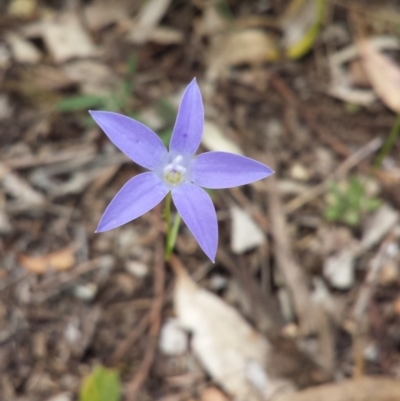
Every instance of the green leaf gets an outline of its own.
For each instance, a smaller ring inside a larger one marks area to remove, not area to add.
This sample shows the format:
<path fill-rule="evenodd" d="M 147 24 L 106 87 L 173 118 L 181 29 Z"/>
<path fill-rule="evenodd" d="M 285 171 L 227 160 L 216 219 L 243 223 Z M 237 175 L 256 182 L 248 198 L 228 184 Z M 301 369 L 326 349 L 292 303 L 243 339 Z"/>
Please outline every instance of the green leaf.
<path fill-rule="evenodd" d="M 355 210 L 348 210 L 343 217 L 344 222 L 350 226 L 354 226 L 353 227 L 357 226 L 360 222 L 360 215 L 359 211 Z"/>
<path fill-rule="evenodd" d="M 366 198 L 364 202 L 364 206 L 366 211 L 373 211 L 377 209 L 381 206 L 382 203 L 380 199 L 374 198 Z"/>
<path fill-rule="evenodd" d="M 91 108 L 95 108 L 99 107 L 104 106 L 105 102 L 105 98 L 100 96 L 92 95 L 78 95 L 76 96 L 69 97 L 62 100 L 55 105 L 56 110 L 60 112 L 71 112 L 76 111 L 87 110 Z"/>
<path fill-rule="evenodd" d="M 105 368 L 101 366 L 96 366 L 92 373 L 84 379 L 80 390 L 79 401 L 120 401 L 121 385 L 119 375 L 117 371 Z"/>
<path fill-rule="evenodd" d="M 341 218 L 341 214 L 342 214 L 340 209 L 335 207 L 331 207 L 331 208 L 326 209 L 324 214 L 325 218 L 329 221 L 337 221 Z"/>
<path fill-rule="evenodd" d="M 366 193 L 365 184 L 357 177 L 355 176 L 350 178 L 347 183 L 342 183 L 342 185 L 332 182 L 327 183 L 328 190 L 327 203 L 324 213 L 325 218 L 329 221 L 340 222 L 344 223 L 350 226 L 355 227 L 359 225 L 363 216 L 366 212 L 370 212 L 376 209 L 380 206 L 381 202 L 378 198 L 371 197 Z"/>
<path fill-rule="evenodd" d="M 305 55 L 313 46 L 315 41 L 317 38 L 321 28 L 322 22 L 325 12 L 326 4 L 326 0 L 292 0 L 287 9 L 282 20 L 286 41 L 285 39 L 286 55 L 292 59 L 298 59 Z"/>

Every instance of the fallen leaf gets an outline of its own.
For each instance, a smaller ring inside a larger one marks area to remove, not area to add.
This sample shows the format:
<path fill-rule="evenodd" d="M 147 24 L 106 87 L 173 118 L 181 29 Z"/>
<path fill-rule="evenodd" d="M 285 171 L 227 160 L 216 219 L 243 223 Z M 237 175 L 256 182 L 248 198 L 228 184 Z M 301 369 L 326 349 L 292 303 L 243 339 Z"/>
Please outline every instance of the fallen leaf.
<path fill-rule="evenodd" d="M 96 367 L 91 374 L 84 379 L 79 394 L 79 401 L 116 401 L 120 400 L 121 386 L 119 375 L 117 371 L 105 368 L 100 365 Z"/>
<path fill-rule="evenodd" d="M 212 36 L 216 34 L 221 33 L 226 30 L 228 25 L 228 21 L 224 18 L 221 15 L 217 8 L 215 3 L 205 3 L 202 16 L 199 20 L 195 21 L 194 27 L 197 35 L 195 35 L 200 37 L 207 36 Z"/>
<path fill-rule="evenodd" d="M 129 15 L 129 5 L 127 1 L 119 1 L 112 1 L 112 5 L 111 2 L 101 1 L 94 2 L 86 7 L 84 11 L 85 20 L 90 30 L 96 31 L 100 30 L 112 24 L 117 22 L 126 20 Z"/>
<path fill-rule="evenodd" d="M 273 36 L 260 29 L 248 29 L 233 31 L 216 36 L 213 41 L 207 60 L 208 66 L 206 77 L 207 87 L 204 88 L 208 97 L 213 93 L 212 87 L 219 78 L 227 75 L 231 68 L 243 64 L 247 64 L 255 68 L 261 66 L 267 62 L 273 62 L 279 60 L 279 54 L 276 41 Z"/>
<path fill-rule="evenodd" d="M 10 46 L 12 54 L 15 60 L 16 61 L 21 63 L 34 64 L 38 63 L 41 59 L 42 55 L 40 51 L 31 43 L 27 40 L 15 33 L 9 32 L 5 36 L 6 40 Z"/>
<path fill-rule="evenodd" d="M 265 243 L 265 237 L 263 232 L 247 212 L 235 206 L 230 209 L 232 221 L 231 236 L 231 250 L 236 254 L 241 254 L 247 251 L 255 248 Z"/>
<path fill-rule="evenodd" d="M 359 379 L 343 381 L 342 383 L 329 384 L 307 389 L 297 393 L 281 396 L 272 400 L 274 401 L 398 401 L 400 392 L 400 382 L 397 380 L 379 377 L 364 377 Z"/>
<path fill-rule="evenodd" d="M 33 14 L 34 13 L 37 6 L 37 1 L 35 0 L 13 0 L 9 3 L 8 10 L 8 14 L 11 16 L 21 18 L 30 18 Z"/>
<path fill-rule="evenodd" d="M 237 400 L 255 401 L 263 397 L 268 397 L 281 388 L 284 381 L 279 379 L 269 377 L 265 369 L 271 348 L 269 342 L 246 322 L 235 309 L 224 302 L 217 296 L 199 287 L 193 282 L 179 262 L 175 261 L 171 263 L 177 275 L 174 296 L 174 304 L 179 323 L 184 328 L 192 333 L 192 350 L 215 382 L 217 383 Z"/>
<path fill-rule="evenodd" d="M 63 271 L 72 268 L 75 264 L 75 257 L 73 249 L 68 247 L 52 253 L 46 255 L 38 256 L 19 255 L 18 259 L 19 263 L 31 273 L 39 274 L 43 274 L 49 270 Z"/>
<path fill-rule="evenodd" d="M 260 29 L 248 29 L 238 31 L 230 32 L 218 41 L 213 47 L 212 52 L 214 52 L 210 58 L 214 58 L 214 63 L 220 62 L 229 67 L 247 63 L 252 64 L 278 60 L 279 56 L 276 44 L 271 35 Z"/>
<path fill-rule="evenodd" d="M 369 249 L 379 243 L 382 239 L 395 225 L 399 220 L 399 215 L 398 211 L 394 209 L 388 204 L 384 204 L 366 221 L 364 230 L 362 234 L 362 245 L 363 249 Z"/>
<path fill-rule="evenodd" d="M 6 193 L 10 195 L 15 199 L 14 206 L 18 206 L 28 208 L 34 206 L 43 206 L 45 203 L 45 197 L 42 193 L 37 191 L 25 180 L 20 176 L 14 172 L 9 169 L 6 165 L 0 164 L 0 182 Z"/>
<path fill-rule="evenodd" d="M 58 64 L 74 58 L 91 57 L 99 55 L 99 51 L 93 43 L 89 35 L 83 27 L 78 16 L 73 13 L 66 13 L 57 16 L 51 20 L 44 22 L 42 28 L 42 32 L 44 41 L 54 59 Z"/>
<path fill-rule="evenodd" d="M 329 95 L 349 103 L 364 106 L 369 106 L 378 98 L 372 89 L 366 89 L 357 88 L 357 78 L 347 66 L 354 62 L 360 54 L 360 47 L 354 44 L 337 51 L 329 56 L 329 65 L 331 76 L 331 81 L 327 91 Z M 399 50 L 400 46 L 397 38 L 389 36 L 376 36 L 368 39 L 367 43 L 373 47 L 376 51 L 389 50 Z"/>
<path fill-rule="evenodd" d="M 63 71 L 70 80 L 81 85 L 81 93 L 87 95 L 110 95 L 110 93 L 115 92 L 120 85 L 120 81 L 114 72 L 106 65 L 98 61 L 90 60 L 75 60 L 64 64 L 62 68 Z"/>
<path fill-rule="evenodd" d="M 206 147 L 208 150 L 215 151 L 222 151 L 236 154 L 243 155 L 243 153 L 239 146 L 233 141 L 226 136 L 218 126 L 214 123 L 208 120 L 205 120 L 202 141 L 202 145 Z"/>
<path fill-rule="evenodd" d="M 160 26 L 153 29 L 148 33 L 147 40 L 150 42 L 156 43 L 162 45 L 169 45 L 182 43 L 185 39 L 183 32 L 173 28 Z"/>
<path fill-rule="evenodd" d="M 144 3 L 135 22 L 130 30 L 128 34 L 128 38 L 134 43 L 139 44 L 143 44 L 148 41 L 161 20 L 164 16 L 170 6 L 171 0 L 150 0 Z"/>
<path fill-rule="evenodd" d="M 319 33 L 325 9 L 325 0 L 292 0 L 286 10 L 280 22 L 283 30 L 283 45 L 289 58 L 298 59 L 307 53 L 312 47 Z"/>
<path fill-rule="evenodd" d="M 365 70 L 374 90 L 387 107 L 396 113 L 400 113 L 400 67 L 387 56 L 378 51 L 371 43 L 367 41 L 360 42 L 360 53 L 362 57 L 362 63 Z"/>

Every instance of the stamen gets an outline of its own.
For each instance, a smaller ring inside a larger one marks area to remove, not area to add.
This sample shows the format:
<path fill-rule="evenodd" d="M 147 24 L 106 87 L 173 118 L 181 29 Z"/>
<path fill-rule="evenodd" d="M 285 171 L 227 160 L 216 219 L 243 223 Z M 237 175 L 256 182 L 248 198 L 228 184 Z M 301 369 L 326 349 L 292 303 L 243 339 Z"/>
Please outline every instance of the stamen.
<path fill-rule="evenodd" d="M 164 174 L 164 178 L 169 184 L 174 185 L 181 183 L 187 170 L 187 168 L 180 164 L 183 160 L 183 156 L 179 155 L 177 155 L 172 161 L 172 162 L 166 165 L 163 170 Z"/>
<path fill-rule="evenodd" d="M 183 158 L 183 156 L 182 155 L 178 155 L 178 157 L 177 155 L 173 161 L 174 164 L 178 164 L 182 162 Z"/>

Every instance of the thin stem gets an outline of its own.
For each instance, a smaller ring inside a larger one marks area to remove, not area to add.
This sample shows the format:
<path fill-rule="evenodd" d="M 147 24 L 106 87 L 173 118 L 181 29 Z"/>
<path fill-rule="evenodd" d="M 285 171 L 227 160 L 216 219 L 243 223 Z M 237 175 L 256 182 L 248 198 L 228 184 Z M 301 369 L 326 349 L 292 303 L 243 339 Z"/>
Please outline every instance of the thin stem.
<path fill-rule="evenodd" d="M 392 128 L 389 135 L 381 149 L 376 159 L 374 164 L 374 168 L 377 169 L 381 167 L 382 162 L 391 150 L 395 143 L 398 136 L 400 132 L 400 114 L 398 114 L 395 123 Z"/>
<path fill-rule="evenodd" d="M 169 239 L 171 235 L 171 192 L 167 192 L 169 193 L 165 199 L 165 206 L 163 215 L 165 220 L 167 224 L 167 231 L 165 237 L 165 244 L 164 259 L 168 261 L 167 253 L 168 255 L 168 245 L 170 241 Z"/>
<path fill-rule="evenodd" d="M 179 228 L 181 219 L 179 214 L 176 214 L 174 218 L 173 224 L 172 225 L 171 210 L 171 192 L 169 192 L 166 198 L 165 207 L 164 211 L 163 216 L 167 223 L 166 238 L 164 256 L 164 260 L 168 261 L 171 255 L 174 248 Z"/>
<path fill-rule="evenodd" d="M 166 245 L 165 254 L 165 260 L 167 261 L 169 260 L 175 245 L 176 240 L 181 220 L 181 216 L 177 213 L 174 218 L 174 220 L 170 233 L 169 238 L 168 236 Z"/>

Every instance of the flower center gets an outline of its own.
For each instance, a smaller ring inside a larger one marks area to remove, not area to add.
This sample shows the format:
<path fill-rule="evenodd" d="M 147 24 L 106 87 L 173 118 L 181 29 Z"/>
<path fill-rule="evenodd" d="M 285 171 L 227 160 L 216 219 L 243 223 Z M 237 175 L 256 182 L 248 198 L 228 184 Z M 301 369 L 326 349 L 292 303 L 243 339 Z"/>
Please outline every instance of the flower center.
<path fill-rule="evenodd" d="M 171 163 L 167 164 L 164 168 L 163 172 L 165 181 L 171 185 L 175 185 L 180 184 L 183 180 L 185 176 L 185 174 L 187 170 L 182 164 L 183 158 L 180 154 L 173 159 Z"/>

